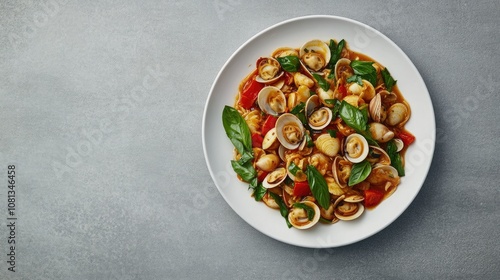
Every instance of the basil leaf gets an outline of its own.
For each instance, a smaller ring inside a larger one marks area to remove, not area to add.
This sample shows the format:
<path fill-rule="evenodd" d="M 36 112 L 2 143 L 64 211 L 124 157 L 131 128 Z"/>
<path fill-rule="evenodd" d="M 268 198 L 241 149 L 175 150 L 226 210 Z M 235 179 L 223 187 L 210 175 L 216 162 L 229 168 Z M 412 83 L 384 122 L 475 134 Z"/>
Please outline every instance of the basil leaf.
<path fill-rule="evenodd" d="M 363 79 L 367 80 L 368 81 L 375 87 L 376 87 L 377 78 L 376 73 L 376 69 L 371 65 L 375 62 L 368 61 L 364 61 L 354 60 L 350 64 L 354 72 L 354 74 L 358 75 Z"/>
<path fill-rule="evenodd" d="M 283 69 L 288 72 L 295 72 L 299 71 L 300 67 L 300 62 L 298 57 L 296 56 L 286 56 L 282 57 L 278 57 L 276 58 L 280 64 Z"/>
<path fill-rule="evenodd" d="M 243 153 L 241 157 L 238 161 L 238 163 L 242 165 L 251 160 L 254 158 L 253 153 L 254 152 L 247 152 Z"/>
<path fill-rule="evenodd" d="M 305 103 L 303 102 L 301 102 L 293 108 L 290 112 L 290 113 L 295 115 L 296 114 L 300 113 L 305 107 Z"/>
<path fill-rule="evenodd" d="M 337 131 L 332 129 L 328 129 L 327 131 L 331 137 L 336 138 Z"/>
<path fill-rule="evenodd" d="M 343 100 L 339 109 L 339 114 L 343 121 L 349 126 L 353 128 L 358 132 L 361 131 L 365 131 L 367 128 L 367 124 L 366 119 L 364 115 L 359 109 Z"/>
<path fill-rule="evenodd" d="M 381 72 L 384 83 L 388 92 L 392 91 L 393 86 L 397 83 L 397 81 L 393 79 L 393 78 L 387 68 L 384 68 Z"/>
<path fill-rule="evenodd" d="M 287 225 L 290 229 L 292 226 L 288 219 L 288 209 L 286 205 L 280 196 L 272 192 L 268 192 L 268 196 L 269 194 L 275 201 L 278 205 L 279 206 L 281 215 L 285 218 Z"/>
<path fill-rule="evenodd" d="M 258 183 L 257 187 L 254 188 L 254 192 L 253 193 L 255 200 L 256 201 L 261 201 L 264 195 L 266 194 L 267 190 L 261 183 Z"/>
<path fill-rule="evenodd" d="M 330 88 L 330 84 L 321 76 L 317 74 L 312 74 L 314 78 L 315 78 L 318 83 L 318 84 L 324 91 L 328 91 Z"/>
<path fill-rule="evenodd" d="M 328 209 L 330 205 L 330 195 L 326 181 L 319 171 L 312 165 L 308 165 L 306 171 L 307 179 L 312 193 L 315 198 L 318 202 L 321 207 L 325 209 Z"/>
<path fill-rule="evenodd" d="M 288 168 L 288 169 L 292 175 L 296 176 L 294 175 L 298 174 L 296 173 L 301 170 L 294 162 L 291 162 Z"/>
<path fill-rule="evenodd" d="M 370 164 L 368 161 L 364 161 L 359 163 L 354 164 L 351 170 L 351 172 L 348 183 L 349 186 L 352 186 L 361 182 L 365 180 L 369 175 L 372 169 Z"/>
<path fill-rule="evenodd" d="M 233 169 L 243 180 L 247 182 L 251 182 L 253 180 L 252 179 L 256 178 L 257 174 L 256 170 L 253 168 L 252 163 L 251 161 L 244 163 L 246 164 L 241 164 L 237 161 L 235 160 L 231 160 L 231 164 Z"/>
<path fill-rule="evenodd" d="M 306 133 L 304 136 L 304 137 L 306 141 L 306 146 L 309 148 L 314 146 L 315 145 L 310 135 L 308 134 L 310 133 Z"/>
<path fill-rule="evenodd" d="M 329 46 L 331 53 L 330 62 L 329 60 L 328 67 L 330 69 L 334 69 L 335 65 L 340 58 L 341 56 L 342 49 L 344 48 L 345 44 L 345 42 L 343 38 L 335 48 L 335 42 L 332 40 L 330 40 L 330 44 Z M 333 45 L 332 43 L 333 41 Z"/>
<path fill-rule="evenodd" d="M 405 172 L 401 156 L 400 155 L 397 151 L 397 147 L 393 139 L 387 143 L 387 145 L 386 150 L 391 160 L 391 166 L 392 166 L 398 171 L 398 175 L 401 177 L 405 176 Z"/>
<path fill-rule="evenodd" d="M 332 112 L 332 119 L 335 119 L 337 116 L 338 115 L 341 104 L 340 100 L 334 99 L 334 106 L 332 110 L 331 108 Z"/>
<path fill-rule="evenodd" d="M 304 209 L 306 211 L 308 218 L 309 221 L 313 220 L 315 213 L 314 209 L 311 207 L 303 203 L 294 203 L 293 206 L 297 208 Z"/>
<path fill-rule="evenodd" d="M 345 80 L 350 83 L 355 82 L 361 86 L 363 86 L 363 85 L 362 81 L 361 76 L 357 75 L 353 75 L 347 79 Z"/>
<path fill-rule="evenodd" d="M 222 118 L 223 124 L 226 134 L 240 154 L 244 155 L 243 154 L 247 151 L 252 151 L 252 146 L 251 135 L 249 127 L 244 119 L 237 110 L 231 107 L 226 105 L 223 110 Z"/>

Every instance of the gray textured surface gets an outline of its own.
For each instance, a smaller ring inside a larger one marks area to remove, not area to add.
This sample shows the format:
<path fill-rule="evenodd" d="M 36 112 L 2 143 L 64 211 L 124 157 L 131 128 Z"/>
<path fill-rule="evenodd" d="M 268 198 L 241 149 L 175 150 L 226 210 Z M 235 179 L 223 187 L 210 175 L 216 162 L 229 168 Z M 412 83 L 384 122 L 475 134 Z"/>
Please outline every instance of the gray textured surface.
<path fill-rule="evenodd" d="M 18 170 L 17 273 L 7 272 L 6 175 L 2 175 L 0 189 L 0 279 L 280 279 L 286 275 L 296 279 L 316 278 L 333 279 L 458 279 L 499 279 L 500 273 L 499 144 L 500 128 L 498 71 L 500 34 L 499 1 L 409 1 L 404 4 L 392 1 L 261 1 L 257 3 L 223 0 L 193 2 L 185 1 L 110 1 L 98 4 L 72 0 L 57 1 L 34 0 L 30 1 L 1 1 L 0 9 L 0 174 L 6 174 L 7 164 L 15 163 Z M 201 123 L 204 104 L 213 80 L 227 58 L 246 40 L 266 27 L 289 18 L 311 14 L 331 14 L 359 20 L 381 31 L 402 48 L 418 68 L 428 87 L 435 109 L 438 132 L 436 149 L 430 173 L 420 193 L 405 213 L 389 227 L 368 239 L 352 245 L 331 250 L 304 249 L 280 243 L 256 231 L 235 214 L 218 193 L 205 165 L 201 141 Z M 53 169 L 59 165 L 68 168 L 58 173 Z"/>

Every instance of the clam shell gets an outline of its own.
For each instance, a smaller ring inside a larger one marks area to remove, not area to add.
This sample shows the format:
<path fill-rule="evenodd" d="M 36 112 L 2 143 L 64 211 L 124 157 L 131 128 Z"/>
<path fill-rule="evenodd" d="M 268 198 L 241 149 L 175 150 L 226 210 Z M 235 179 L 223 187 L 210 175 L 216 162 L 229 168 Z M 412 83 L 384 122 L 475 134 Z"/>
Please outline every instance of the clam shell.
<path fill-rule="evenodd" d="M 269 173 L 264 179 L 262 183 L 262 186 L 267 189 L 276 187 L 282 183 L 286 179 L 287 175 L 287 173 L 284 167 L 280 167 Z"/>
<path fill-rule="evenodd" d="M 344 147 L 344 152 L 347 159 L 353 163 L 358 163 L 362 161 L 367 157 L 369 150 L 369 146 L 367 141 L 361 134 L 354 133 L 346 137 Z"/>
<path fill-rule="evenodd" d="M 305 130 L 300 120 L 294 115 L 289 113 L 285 113 L 278 118 L 276 122 L 276 129 L 277 137 L 280 143 L 287 149 L 292 150 L 298 148 L 303 138 Z"/>
<path fill-rule="evenodd" d="M 298 229 L 306 229 L 310 228 L 316 224 L 318 222 L 321 215 L 319 207 L 313 202 L 309 201 L 304 201 L 300 202 L 310 207 L 315 211 L 314 216 L 312 220 L 310 221 L 307 216 L 304 209 L 293 207 L 289 213 L 288 218 L 293 227 L 297 228 Z"/>
<path fill-rule="evenodd" d="M 272 86 L 266 86 L 259 92 L 258 97 L 258 103 L 261 110 L 267 114 L 277 116 L 282 113 L 286 112 L 286 99 L 284 94 L 279 88 Z"/>
<path fill-rule="evenodd" d="M 364 206 L 360 203 L 355 203 L 345 202 L 345 199 L 344 202 L 340 203 L 335 210 L 335 215 L 338 219 L 348 221 L 353 220 L 361 216 L 364 211 Z"/>
<path fill-rule="evenodd" d="M 301 48 L 299 52 L 299 56 L 302 63 L 310 69 L 314 71 L 318 71 L 322 69 L 327 66 L 328 62 L 330 61 L 331 55 L 330 49 L 326 43 L 320 40 L 312 40 L 305 43 Z"/>
<path fill-rule="evenodd" d="M 255 80 L 260 83 L 269 84 L 276 82 L 284 73 L 279 62 L 275 58 L 269 57 L 261 57 L 257 62 L 257 66 L 258 74 Z"/>

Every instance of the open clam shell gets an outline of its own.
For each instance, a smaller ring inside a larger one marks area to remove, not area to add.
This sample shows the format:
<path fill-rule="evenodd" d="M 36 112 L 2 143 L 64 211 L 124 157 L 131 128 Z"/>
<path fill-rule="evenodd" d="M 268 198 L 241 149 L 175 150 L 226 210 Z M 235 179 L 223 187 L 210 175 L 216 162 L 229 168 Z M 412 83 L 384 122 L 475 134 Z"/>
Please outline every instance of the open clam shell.
<path fill-rule="evenodd" d="M 327 44 L 320 40 L 312 40 L 305 43 L 301 48 L 299 52 L 300 62 L 307 68 L 314 72 L 317 72 L 326 67 L 331 57 L 331 53 L 329 48 Z"/>
<path fill-rule="evenodd" d="M 272 86 L 266 86 L 259 92 L 258 97 L 258 103 L 261 110 L 267 114 L 275 116 L 285 112 L 286 108 L 286 99 L 284 94 L 279 88 Z"/>
<path fill-rule="evenodd" d="M 280 143 L 287 149 L 292 150 L 298 148 L 301 143 L 304 136 L 305 131 L 304 127 L 299 119 L 294 115 L 289 113 L 285 113 L 278 118 L 276 122 L 276 129 L 277 137 Z"/>
<path fill-rule="evenodd" d="M 257 60 L 257 68 L 258 74 L 255 80 L 260 83 L 269 84 L 276 82 L 284 73 L 279 62 L 275 58 L 269 57 L 262 57 Z"/>
<path fill-rule="evenodd" d="M 293 206 L 289 213 L 288 218 L 292 226 L 298 229 L 306 229 L 310 228 L 316 224 L 319 220 L 321 215 L 319 207 L 313 202 L 309 201 L 302 201 L 301 203 L 313 209 L 314 213 L 312 220 L 308 219 L 307 213 L 304 209 Z"/>
<path fill-rule="evenodd" d="M 369 146 L 367 140 L 361 135 L 357 133 L 354 133 L 346 137 L 344 145 L 344 152 L 347 159 L 353 163 L 358 163 L 364 160 L 368 156 L 369 150 Z"/>

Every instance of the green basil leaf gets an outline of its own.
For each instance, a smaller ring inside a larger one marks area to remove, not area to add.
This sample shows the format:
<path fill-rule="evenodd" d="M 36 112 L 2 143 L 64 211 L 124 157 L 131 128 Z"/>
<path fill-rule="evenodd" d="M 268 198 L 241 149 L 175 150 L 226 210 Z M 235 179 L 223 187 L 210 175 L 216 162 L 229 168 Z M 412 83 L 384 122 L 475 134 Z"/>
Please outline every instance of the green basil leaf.
<path fill-rule="evenodd" d="M 288 170 L 289 170 L 291 174 L 295 176 L 301 169 L 293 162 L 291 162 L 288 168 Z"/>
<path fill-rule="evenodd" d="M 342 119 L 346 124 L 354 129 L 359 133 L 359 131 L 365 131 L 367 128 L 367 123 L 365 117 L 361 111 L 356 107 L 350 104 L 343 100 L 339 109 L 339 114 Z"/>
<path fill-rule="evenodd" d="M 295 106 L 290 112 L 290 113 L 295 115 L 303 111 L 305 107 L 305 103 L 303 102 L 301 102 Z"/>
<path fill-rule="evenodd" d="M 337 62 L 340 59 L 342 50 L 344 48 L 345 44 L 345 42 L 343 38 L 336 47 L 334 44 L 336 43 L 334 41 L 332 46 L 332 42 L 334 40 L 330 40 L 330 44 L 329 47 L 331 51 L 331 55 L 330 60 L 328 64 L 328 68 L 330 69 L 334 69 Z"/>
<path fill-rule="evenodd" d="M 254 158 L 253 153 L 254 152 L 247 152 L 243 153 L 241 157 L 238 161 L 239 164 L 242 165 L 251 160 Z"/>
<path fill-rule="evenodd" d="M 293 206 L 297 208 L 304 209 L 306 211 L 308 218 L 309 221 L 313 220 L 315 213 L 314 209 L 311 207 L 303 203 L 294 203 Z"/>
<path fill-rule="evenodd" d="M 278 205 L 279 206 L 281 215 L 285 218 L 287 225 L 290 229 L 292 226 L 288 219 L 288 209 L 286 205 L 280 196 L 272 192 L 268 192 L 268 193 Z"/>
<path fill-rule="evenodd" d="M 309 133 L 306 133 L 304 136 L 304 137 L 306 141 L 306 145 L 308 148 L 312 147 L 316 146 L 315 145 Z"/>
<path fill-rule="evenodd" d="M 283 69 L 288 72 L 295 72 L 299 71 L 300 67 L 300 62 L 298 57 L 296 56 L 287 56 L 283 57 L 278 57 L 276 58 L 280 64 Z"/>
<path fill-rule="evenodd" d="M 332 129 L 328 129 L 327 131 L 331 137 L 336 138 L 337 131 Z"/>
<path fill-rule="evenodd" d="M 312 193 L 316 200 L 318 201 L 319 205 L 325 209 L 328 209 L 330 205 L 330 195 L 326 181 L 319 171 L 312 165 L 308 165 L 306 171 L 307 179 Z"/>
<path fill-rule="evenodd" d="M 397 147 L 393 139 L 387 143 L 387 145 L 386 150 L 391 160 L 391 166 L 392 166 L 398 171 L 398 175 L 401 177 L 405 176 L 405 172 L 401 156 L 400 155 L 397 151 Z"/>
<path fill-rule="evenodd" d="M 368 81 L 375 87 L 376 87 L 377 78 L 376 73 L 376 69 L 371 65 L 375 62 L 368 61 L 364 61 L 354 60 L 350 64 L 354 72 L 354 74 L 358 75 L 363 79 L 367 80 Z"/>
<path fill-rule="evenodd" d="M 350 83 L 355 82 L 361 86 L 363 86 L 363 85 L 362 81 L 361 76 L 357 75 L 353 75 L 347 79 L 345 80 Z"/>
<path fill-rule="evenodd" d="M 332 111 L 332 117 L 333 115 L 332 119 L 335 119 L 337 116 L 339 112 L 339 110 L 341 106 L 341 102 L 339 100 L 335 99 L 333 100 L 335 100 L 334 105 L 335 106 L 331 109 Z"/>
<path fill-rule="evenodd" d="M 381 72 L 384 83 L 388 92 L 392 91 L 393 86 L 397 83 L 397 81 L 393 79 L 393 78 L 387 68 L 384 68 Z"/>
<path fill-rule="evenodd" d="M 243 180 L 247 182 L 251 182 L 252 180 L 256 178 L 257 174 L 256 170 L 253 168 L 252 163 L 251 161 L 244 163 L 246 164 L 241 164 L 237 161 L 233 160 L 231 160 L 231 164 L 234 171 L 239 175 L 240 175 Z"/>
<path fill-rule="evenodd" d="M 359 163 L 354 164 L 351 170 L 351 172 L 348 183 L 349 186 L 352 186 L 361 182 L 365 180 L 369 175 L 372 169 L 370 164 L 368 161 L 364 161 Z"/>
<path fill-rule="evenodd" d="M 249 153 L 252 149 L 251 133 L 249 127 L 244 119 L 237 110 L 231 107 L 226 105 L 223 110 L 222 118 L 223 124 L 226 134 L 240 154 L 244 154 L 247 150 Z"/>
<path fill-rule="evenodd" d="M 315 78 L 318 83 L 318 84 L 324 91 L 328 91 L 330 88 L 330 84 L 321 76 L 317 74 L 312 74 L 314 78 Z"/>
<path fill-rule="evenodd" d="M 264 195 L 266 194 L 267 190 L 265 187 L 263 187 L 261 183 L 258 183 L 257 187 L 254 188 L 254 190 L 253 194 L 256 201 L 261 201 Z"/>

